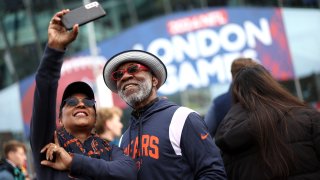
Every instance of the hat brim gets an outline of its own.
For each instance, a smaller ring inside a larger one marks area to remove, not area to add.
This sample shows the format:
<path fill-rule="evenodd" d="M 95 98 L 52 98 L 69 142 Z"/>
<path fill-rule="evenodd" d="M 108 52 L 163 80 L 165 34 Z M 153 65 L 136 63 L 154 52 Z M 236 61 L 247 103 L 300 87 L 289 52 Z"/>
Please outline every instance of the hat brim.
<path fill-rule="evenodd" d="M 125 51 L 117 54 L 110 58 L 106 63 L 103 70 L 103 76 L 105 83 L 109 89 L 113 92 L 117 93 L 117 89 L 116 82 L 111 77 L 111 73 L 115 71 L 121 65 L 128 62 L 136 62 L 146 66 L 149 68 L 159 81 L 157 88 L 159 88 L 165 83 L 167 76 L 167 70 L 164 64 L 159 58 L 152 54 L 148 52 L 140 50 L 128 50 L 130 51 Z"/>
<path fill-rule="evenodd" d="M 73 95 L 73 94 L 80 93 L 84 94 L 90 99 L 94 99 L 94 93 L 92 89 L 87 83 L 81 81 L 77 81 L 70 84 L 65 88 L 62 98 L 62 102 L 66 99 Z"/>

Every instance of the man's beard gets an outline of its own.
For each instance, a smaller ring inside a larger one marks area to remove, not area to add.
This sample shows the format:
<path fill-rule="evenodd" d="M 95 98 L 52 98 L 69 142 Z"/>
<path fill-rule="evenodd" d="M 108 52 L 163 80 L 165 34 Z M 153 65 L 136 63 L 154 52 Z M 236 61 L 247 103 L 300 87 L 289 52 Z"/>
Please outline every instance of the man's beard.
<path fill-rule="evenodd" d="M 123 90 L 121 89 L 119 92 L 120 97 L 127 103 L 132 107 L 134 107 L 136 106 L 143 101 L 148 98 L 151 93 L 152 89 L 152 82 L 150 82 L 146 80 L 145 80 L 140 84 L 138 86 L 139 89 L 138 92 L 133 93 L 128 96 L 125 95 Z"/>

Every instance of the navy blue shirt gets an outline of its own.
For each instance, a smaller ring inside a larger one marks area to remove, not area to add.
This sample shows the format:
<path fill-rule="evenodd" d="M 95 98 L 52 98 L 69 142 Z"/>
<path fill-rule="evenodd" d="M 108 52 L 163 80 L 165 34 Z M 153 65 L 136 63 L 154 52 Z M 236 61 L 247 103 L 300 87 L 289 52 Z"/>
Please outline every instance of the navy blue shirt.
<path fill-rule="evenodd" d="M 120 141 L 120 147 L 124 149 L 124 152 L 132 157 L 136 162 L 138 169 L 138 179 L 155 180 L 179 180 L 208 179 L 225 180 L 226 176 L 223 163 L 219 151 L 210 135 L 204 122 L 200 115 L 190 109 L 179 106 L 165 99 L 159 99 L 149 105 L 142 110 L 136 111 L 132 113 L 129 127 L 123 135 Z"/>

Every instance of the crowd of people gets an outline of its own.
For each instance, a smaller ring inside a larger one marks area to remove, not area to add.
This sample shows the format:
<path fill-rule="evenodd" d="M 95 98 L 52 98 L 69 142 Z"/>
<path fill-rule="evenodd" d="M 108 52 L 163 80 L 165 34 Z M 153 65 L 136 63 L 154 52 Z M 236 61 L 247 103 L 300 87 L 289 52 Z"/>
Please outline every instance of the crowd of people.
<path fill-rule="evenodd" d="M 79 28 L 77 24 L 68 32 L 62 23 L 60 18 L 70 10 L 63 10 L 53 15 L 48 28 L 48 41 L 42 59 L 35 76 L 36 83 L 31 123 L 30 141 L 37 180 L 60 179 L 206 179 L 229 180 L 306 179 L 315 180 L 320 178 L 320 113 L 291 94 L 277 82 L 263 65 L 249 58 L 237 58 L 231 66 L 232 82 L 227 93 L 215 100 L 204 118 L 197 112 L 189 108 L 177 105 L 166 98 L 159 97 L 157 91 L 165 83 L 167 76 L 167 68 L 158 57 L 148 52 L 140 50 L 131 50 L 120 52 L 109 59 L 103 69 L 104 82 L 111 91 L 118 94 L 132 109 L 128 127 L 122 135 L 122 110 L 116 107 L 110 108 L 96 108 L 94 92 L 87 83 L 80 81 L 70 83 L 64 90 L 58 116 L 59 126 L 56 126 L 56 103 L 58 83 L 64 55 L 68 47 L 78 36 Z M 4 147 L 5 157 L 0 164 L 0 179 L 9 180 L 22 180 L 27 178 L 27 174 L 23 172 L 22 167 L 26 160 L 26 149 L 22 142 L 10 141 Z M 119 145 L 114 141 L 120 137 Z"/>

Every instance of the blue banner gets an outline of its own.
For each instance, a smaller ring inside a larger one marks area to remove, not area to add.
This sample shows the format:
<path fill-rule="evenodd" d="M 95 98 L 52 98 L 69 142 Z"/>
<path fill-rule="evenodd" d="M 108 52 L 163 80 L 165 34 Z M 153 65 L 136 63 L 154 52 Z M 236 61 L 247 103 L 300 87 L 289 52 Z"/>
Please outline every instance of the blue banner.
<path fill-rule="evenodd" d="M 282 20 L 281 10 L 276 8 L 240 8 L 235 9 L 215 9 L 197 10 L 174 14 L 158 18 L 138 25 L 128 30 L 113 38 L 106 40 L 99 44 L 100 53 L 108 59 L 121 51 L 132 49 L 141 49 L 152 53 L 159 57 L 166 65 L 168 70 L 168 77 L 167 82 L 158 90 L 162 94 L 170 94 L 190 88 L 196 88 L 205 87 L 219 83 L 227 83 L 231 81 L 230 67 L 233 60 L 239 56 L 250 57 L 257 60 L 270 70 L 273 75 L 278 79 L 285 80 L 294 76 L 293 68 L 289 51 L 285 32 Z M 88 51 L 79 54 L 86 55 Z"/>

